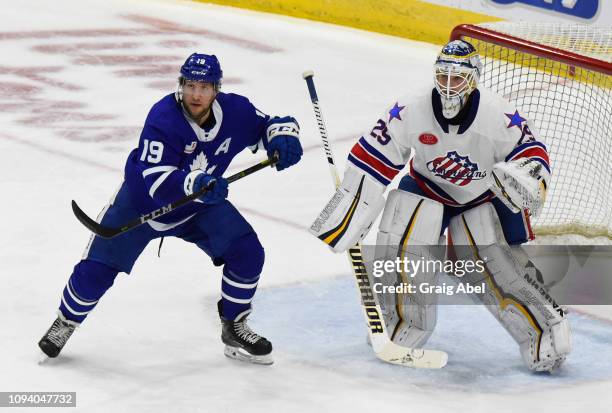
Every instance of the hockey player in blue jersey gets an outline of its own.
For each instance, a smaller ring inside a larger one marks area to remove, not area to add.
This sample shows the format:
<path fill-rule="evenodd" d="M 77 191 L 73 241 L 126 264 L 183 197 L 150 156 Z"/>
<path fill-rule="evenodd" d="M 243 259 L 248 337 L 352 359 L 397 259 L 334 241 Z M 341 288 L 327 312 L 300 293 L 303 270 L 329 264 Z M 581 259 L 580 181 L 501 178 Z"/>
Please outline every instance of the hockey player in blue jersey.
<path fill-rule="evenodd" d="M 263 147 L 269 155 L 277 154 L 279 158 L 276 167 L 279 171 L 298 163 L 303 153 L 299 138 L 299 125 L 293 117 L 271 117 L 259 111 L 244 96 L 220 92 L 222 72 L 218 59 L 213 55 L 193 53 L 180 68 L 178 91 L 164 97 L 152 107 L 145 122 L 138 145 L 127 157 L 123 184 L 100 216 L 102 225 L 116 226 L 211 185 L 212 189 L 195 201 L 135 229 L 111 239 L 92 236 L 82 259 L 75 267 L 63 291 L 57 318 L 38 344 L 48 357 L 57 357 L 78 324 L 82 323 L 114 281 L 119 272 L 129 273 L 138 257 L 150 241 L 161 237 L 174 236 L 196 245 L 206 253 L 217 266 L 223 266 L 221 298 L 217 305 L 222 324 L 222 341 L 226 344 L 225 353 L 228 357 L 270 365 L 272 346 L 269 341 L 251 330 L 246 322 L 264 263 L 264 251 L 253 228 L 227 199 L 228 183 L 222 176 L 235 156 L 247 147 L 254 151 Z"/>

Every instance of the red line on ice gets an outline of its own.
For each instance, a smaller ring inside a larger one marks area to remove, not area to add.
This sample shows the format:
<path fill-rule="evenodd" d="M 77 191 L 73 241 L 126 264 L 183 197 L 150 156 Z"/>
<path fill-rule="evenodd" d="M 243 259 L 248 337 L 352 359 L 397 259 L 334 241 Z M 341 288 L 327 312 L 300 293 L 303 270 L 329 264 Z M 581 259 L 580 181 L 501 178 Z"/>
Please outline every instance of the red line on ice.
<path fill-rule="evenodd" d="M 149 28 L 93 29 L 51 30 L 8 32 L 0 32 L 0 41 L 7 40 L 36 39 L 47 39 L 60 37 L 81 38 L 91 37 L 98 38 L 124 36 L 175 35 L 182 35 L 189 34 L 194 35 L 201 39 L 203 37 L 211 39 L 215 39 L 247 49 L 265 53 L 273 53 L 282 51 L 282 49 L 248 39 L 210 30 L 196 28 L 187 26 L 167 20 L 159 19 L 147 16 L 135 14 L 129 14 L 120 16 L 127 20 L 149 26 Z"/>
<path fill-rule="evenodd" d="M 222 33 L 204 29 L 194 28 L 170 21 L 137 14 L 127 14 L 121 16 L 128 20 L 139 23 L 143 23 L 163 31 L 168 31 L 174 33 L 182 33 L 198 35 L 223 41 L 251 50 L 255 50 L 266 53 L 280 52 L 282 49 L 273 47 L 269 45 L 240 37 L 229 35 Z"/>
<path fill-rule="evenodd" d="M 51 79 L 41 75 L 40 72 L 49 73 L 54 73 L 62 71 L 65 68 L 54 66 L 45 67 L 44 70 L 39 67 L 12 67 L 0 66 L 0 74 L 13 74 L 17 76 L 42 83 L 47 85 L 69 90 L 82 90 L 82 87 L 64 82 Z"/>
<path fill-rule="evenodd" d="M 118 42 L 114 43 L 80 43 L 72 44 L 74 43 L 62 44 L 49 44 L 39 45 L 31 47 L 32 50 L 37 52 L 51 54 L 60 54 L 81 53 L 82 51 L 99 50 L 129 49 L 133 49 L 142 45 L 140 43 L 130 42 Z"/>
<path fill-rule="evenodd" d="M 113 172 L 121 172 L 121 169 L 114 168 L 102 163 L 87 159 L 65 152 L 53 149 L 49 147 L 27 140 L 8 135 L 5 133 L 0 133 L 0 137 L 9 141 L 25 145 L 31 149 L 36 149 L 50 155 L 52 155 L 86 165 Z"/>

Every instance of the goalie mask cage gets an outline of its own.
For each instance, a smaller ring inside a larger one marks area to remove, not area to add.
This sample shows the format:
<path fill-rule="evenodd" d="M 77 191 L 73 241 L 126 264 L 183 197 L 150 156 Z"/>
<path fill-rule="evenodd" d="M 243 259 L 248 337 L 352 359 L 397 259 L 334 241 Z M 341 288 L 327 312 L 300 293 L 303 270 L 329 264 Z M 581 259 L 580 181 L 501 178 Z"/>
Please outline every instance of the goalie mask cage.
<path fill-rule="evenodd" d="M 541 214 L 533 223 L 537 235 L 556 235 L 577 234 L 589 237 L 599 236 L 612 237 L 612 28 L 577 25 L 566 26 L 554 24 L 502 22 L 477 25 L 460 25 L 452 31 L 451 40 L 463 39 L 473 44 L 482 58 L 484 70 L 480 78 L 480 84 L 500 94 L 516 105 L 520 113 L 528 118 L 540 138 L 547 146 L 551 160 L 552 177 L 545 206 Z"/>

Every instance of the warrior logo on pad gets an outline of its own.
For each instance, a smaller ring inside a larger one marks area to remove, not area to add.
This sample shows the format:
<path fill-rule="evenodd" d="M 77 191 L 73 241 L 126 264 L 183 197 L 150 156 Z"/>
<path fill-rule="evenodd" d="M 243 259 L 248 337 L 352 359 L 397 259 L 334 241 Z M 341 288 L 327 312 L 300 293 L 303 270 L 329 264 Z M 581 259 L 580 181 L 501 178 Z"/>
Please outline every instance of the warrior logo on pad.
<path fill-rule="evenodd" d="M 438 157 L 427 163 L 428 170 L 438 177 L 440 177 L 450 182 L 459 186 L 464 186 L 468 184 L 473 180 L 479 180 L 486 177 L 486 171 L 479 171 L 477 164 L 471 161 L 468 156 L 462 156 L 455 151 L 450 151 L 444 156 Z"/>

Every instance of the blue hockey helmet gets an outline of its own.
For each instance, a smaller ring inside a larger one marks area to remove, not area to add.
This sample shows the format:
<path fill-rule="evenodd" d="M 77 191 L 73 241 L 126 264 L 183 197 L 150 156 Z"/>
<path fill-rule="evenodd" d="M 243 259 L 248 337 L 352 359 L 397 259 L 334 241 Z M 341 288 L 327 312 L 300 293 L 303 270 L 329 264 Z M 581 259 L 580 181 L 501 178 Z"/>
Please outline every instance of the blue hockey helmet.
<path fill-rule="evenodd" d="M 191 80 L 201 82 L 213 83 L 218 91 L 221 84 L 223 75 L 219 61 L 215 55 L 211 55 L 196 53 L 194 53 L 189 56 L 181 67 L 179 81 L 182 86 L 185 80 Z"/>
<path fill-rule="evenodd" d="M 434 65 L 434 83 L 436 88 L 440 95 L 442 101 L 443 113 L 446 118 L 452 118 L 462 109 L 472 91 L 476 89 L 483 67 L 478 53 L 472 44 L 463 40 L 455 40 L 446 44 L 439 54 Z"/>

